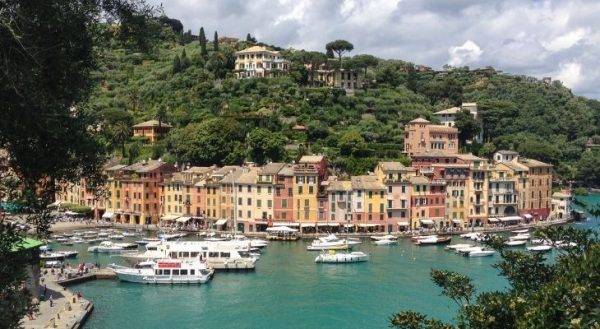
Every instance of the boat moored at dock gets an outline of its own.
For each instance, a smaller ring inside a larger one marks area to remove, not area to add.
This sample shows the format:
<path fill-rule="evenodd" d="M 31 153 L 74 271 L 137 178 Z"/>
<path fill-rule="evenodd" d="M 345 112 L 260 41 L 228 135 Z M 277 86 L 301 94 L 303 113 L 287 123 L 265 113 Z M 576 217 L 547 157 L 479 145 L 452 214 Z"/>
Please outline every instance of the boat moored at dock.
<path fill-rule="evenodd" d="M 112 267 L 118 278 L 122 281 L 149 284 L 202 284 L 208 282 L 212 277 L 214 270 L 208 267 L 205 262 L 197 260 L 163 259 L 147 266 L 140 268 L 132 268 L 113 265 Z"/>
<path fill-rule="evenodd" d="M 319 255 L 315 259 L 315 263 L 347 263 L 364 262 L 368 260 L 368 254 L 361 251 L 351 252 L 337 252 L 333 250 L 329 250 L 328 252 L 325 252 Z"/>

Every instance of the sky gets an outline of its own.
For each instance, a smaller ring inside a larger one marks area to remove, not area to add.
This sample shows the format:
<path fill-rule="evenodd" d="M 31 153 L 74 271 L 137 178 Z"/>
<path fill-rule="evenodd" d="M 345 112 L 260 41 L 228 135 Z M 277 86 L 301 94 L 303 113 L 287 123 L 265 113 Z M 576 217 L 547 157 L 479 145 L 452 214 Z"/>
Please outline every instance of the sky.
<path fill-rule="evenodd" d="M 369 54 L 388 59 L 401 59 L 439 69 L 444 65 L 479 67 L 492 66 L 507 73 L 531 75 L 539 78 L 548 77 L 560 80 L 576 94 L 600 100 L 600 0 L 546 1 L 502 0 L 320 0 L 148 0 L 153 4 L 162 6 L 165 14 L 182 22 L 185 30 L 191 29 L 195 35 L 202 25 L 210 39 L 216 29 L 220 35 L 244 38 L 249 32 L 261 42 L 289 48 L 325 51 L 325 43 L 338 39 L 346 39 L 355 45 L 351 55 Z"/>

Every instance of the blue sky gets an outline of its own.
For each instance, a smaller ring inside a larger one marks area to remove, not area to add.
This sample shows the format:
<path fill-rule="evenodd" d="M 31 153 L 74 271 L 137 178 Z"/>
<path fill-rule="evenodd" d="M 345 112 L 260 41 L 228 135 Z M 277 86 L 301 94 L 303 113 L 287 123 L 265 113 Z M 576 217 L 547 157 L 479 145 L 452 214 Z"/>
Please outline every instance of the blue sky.
<path fill-rule="evenodd" d="M 149 0 L 156 5 L 161 4 L 167 15 L 181 20 L 185 29 L 192 29 L 195 35 L 202 25 L 210 38 L 216 29 L 222 35 L 244 38 L 249 32 L 260 41 L 285 47 L 324 51 L 324 44 L 335 39 L 345 39 L 353 43 L 355 48 L 352 54 L 369 53 L 380 57 L 401 59 L 438 68 L 446 64 L 458 66 L 483 67 L 490 65 L 509 73 L 530 75 L 538 77 L 548 76 L 560 80 L 577 94 L 600 99 L 600 1 L 568 1 L 484 0 L 477 1 L 459 0 L 218 0 Z"/>

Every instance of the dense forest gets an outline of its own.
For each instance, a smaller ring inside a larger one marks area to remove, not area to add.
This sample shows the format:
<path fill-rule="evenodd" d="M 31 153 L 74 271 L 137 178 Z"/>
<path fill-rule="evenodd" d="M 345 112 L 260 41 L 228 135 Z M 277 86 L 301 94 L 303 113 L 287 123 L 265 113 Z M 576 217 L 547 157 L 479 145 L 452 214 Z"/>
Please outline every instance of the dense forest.
<path fill-rule="evenodd" d="M 600 143 L 600 102 L 575 95 L 558 81 L 548 83 L 531 77 L 505 74 L 490 68 L 477 70 L 466 67 L 445 67 L 443 71 L 419 71 L 415 64 L 399 60 L 386 60 L 347 51 L 341 64 L 345 68 L 361 69 L 365 74 L 366 87 L 348 96 L 343 90 L 307 87 L 308 70 L 305 63 L 315 67 L 320 64 L 340 65 L 337 58 L 329 58 L 324 44 L 322 52 L 278 48 L 292 63 L 290 72 L 275 78 L 236 79 L 233 72 L 234 52 L 259 43 L 249 34 L 245 39 L 219 38 L 217 31 L 210 39 L 202 28 L 197 35 L 184 31 L 180 21 L 162 16 L 146 33 L 151 34 L 144 45 L 133 48 L 112 37 L 111 26 L 104 26 L 103 47 L 98 47 L 100 62 L 93 75 L 97 84 L 85 109 L 98 123 L 100 135 L 107 149 L 127 162 L 150 157 L 195 165 L 232 164 L 244 162 L 292 161 L 304 153 L 324 153 L 329 157 L 335 170 L 352 174 L 364 173 L 372 169 L 377 161 L 387 158 L 409 163 L 403 154 L 403 124 L 420 116 L 435 122 L 433 112 L 467 102 L 477 102 L 484 136 L 484 143 L 462 143 L 463 151 L 489 157 L 497 149 L 513 149 L 525 156 L 552 163 L 561 181 L 576 180 L 587 186 L 600 186 L 600 150 L 586 151 L 586 142 Z M 132 124 L 154 118 L 174 125 L 167 138 L 152 146 L 130 137 Z M 460 123 L 464 128 L 466 140 L 478 130 L 466 118 Z"/>

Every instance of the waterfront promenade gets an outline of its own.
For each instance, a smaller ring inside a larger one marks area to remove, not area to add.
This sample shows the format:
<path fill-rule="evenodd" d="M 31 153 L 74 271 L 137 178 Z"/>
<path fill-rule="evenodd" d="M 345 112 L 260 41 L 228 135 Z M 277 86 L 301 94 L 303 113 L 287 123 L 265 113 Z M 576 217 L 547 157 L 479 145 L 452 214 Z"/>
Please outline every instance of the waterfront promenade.
<path fill-rule="evenodd" d="M 39 303 L 38 312 L 31 318 L 27 316 L 23 319 L 22 326 L 26 329 L 55 328 L 80 328 L 93 309 L 93 304 L 88 300 L 82 297 L 78 297 L 76 294 L 57 283 L 57 275 L 48 273 L 42 274 L 39 278 L 44 281 L 41 287 L 41 293 L 44 294 L 44 289 L 43 284 L 46 284 L 46 298 Z"/>

